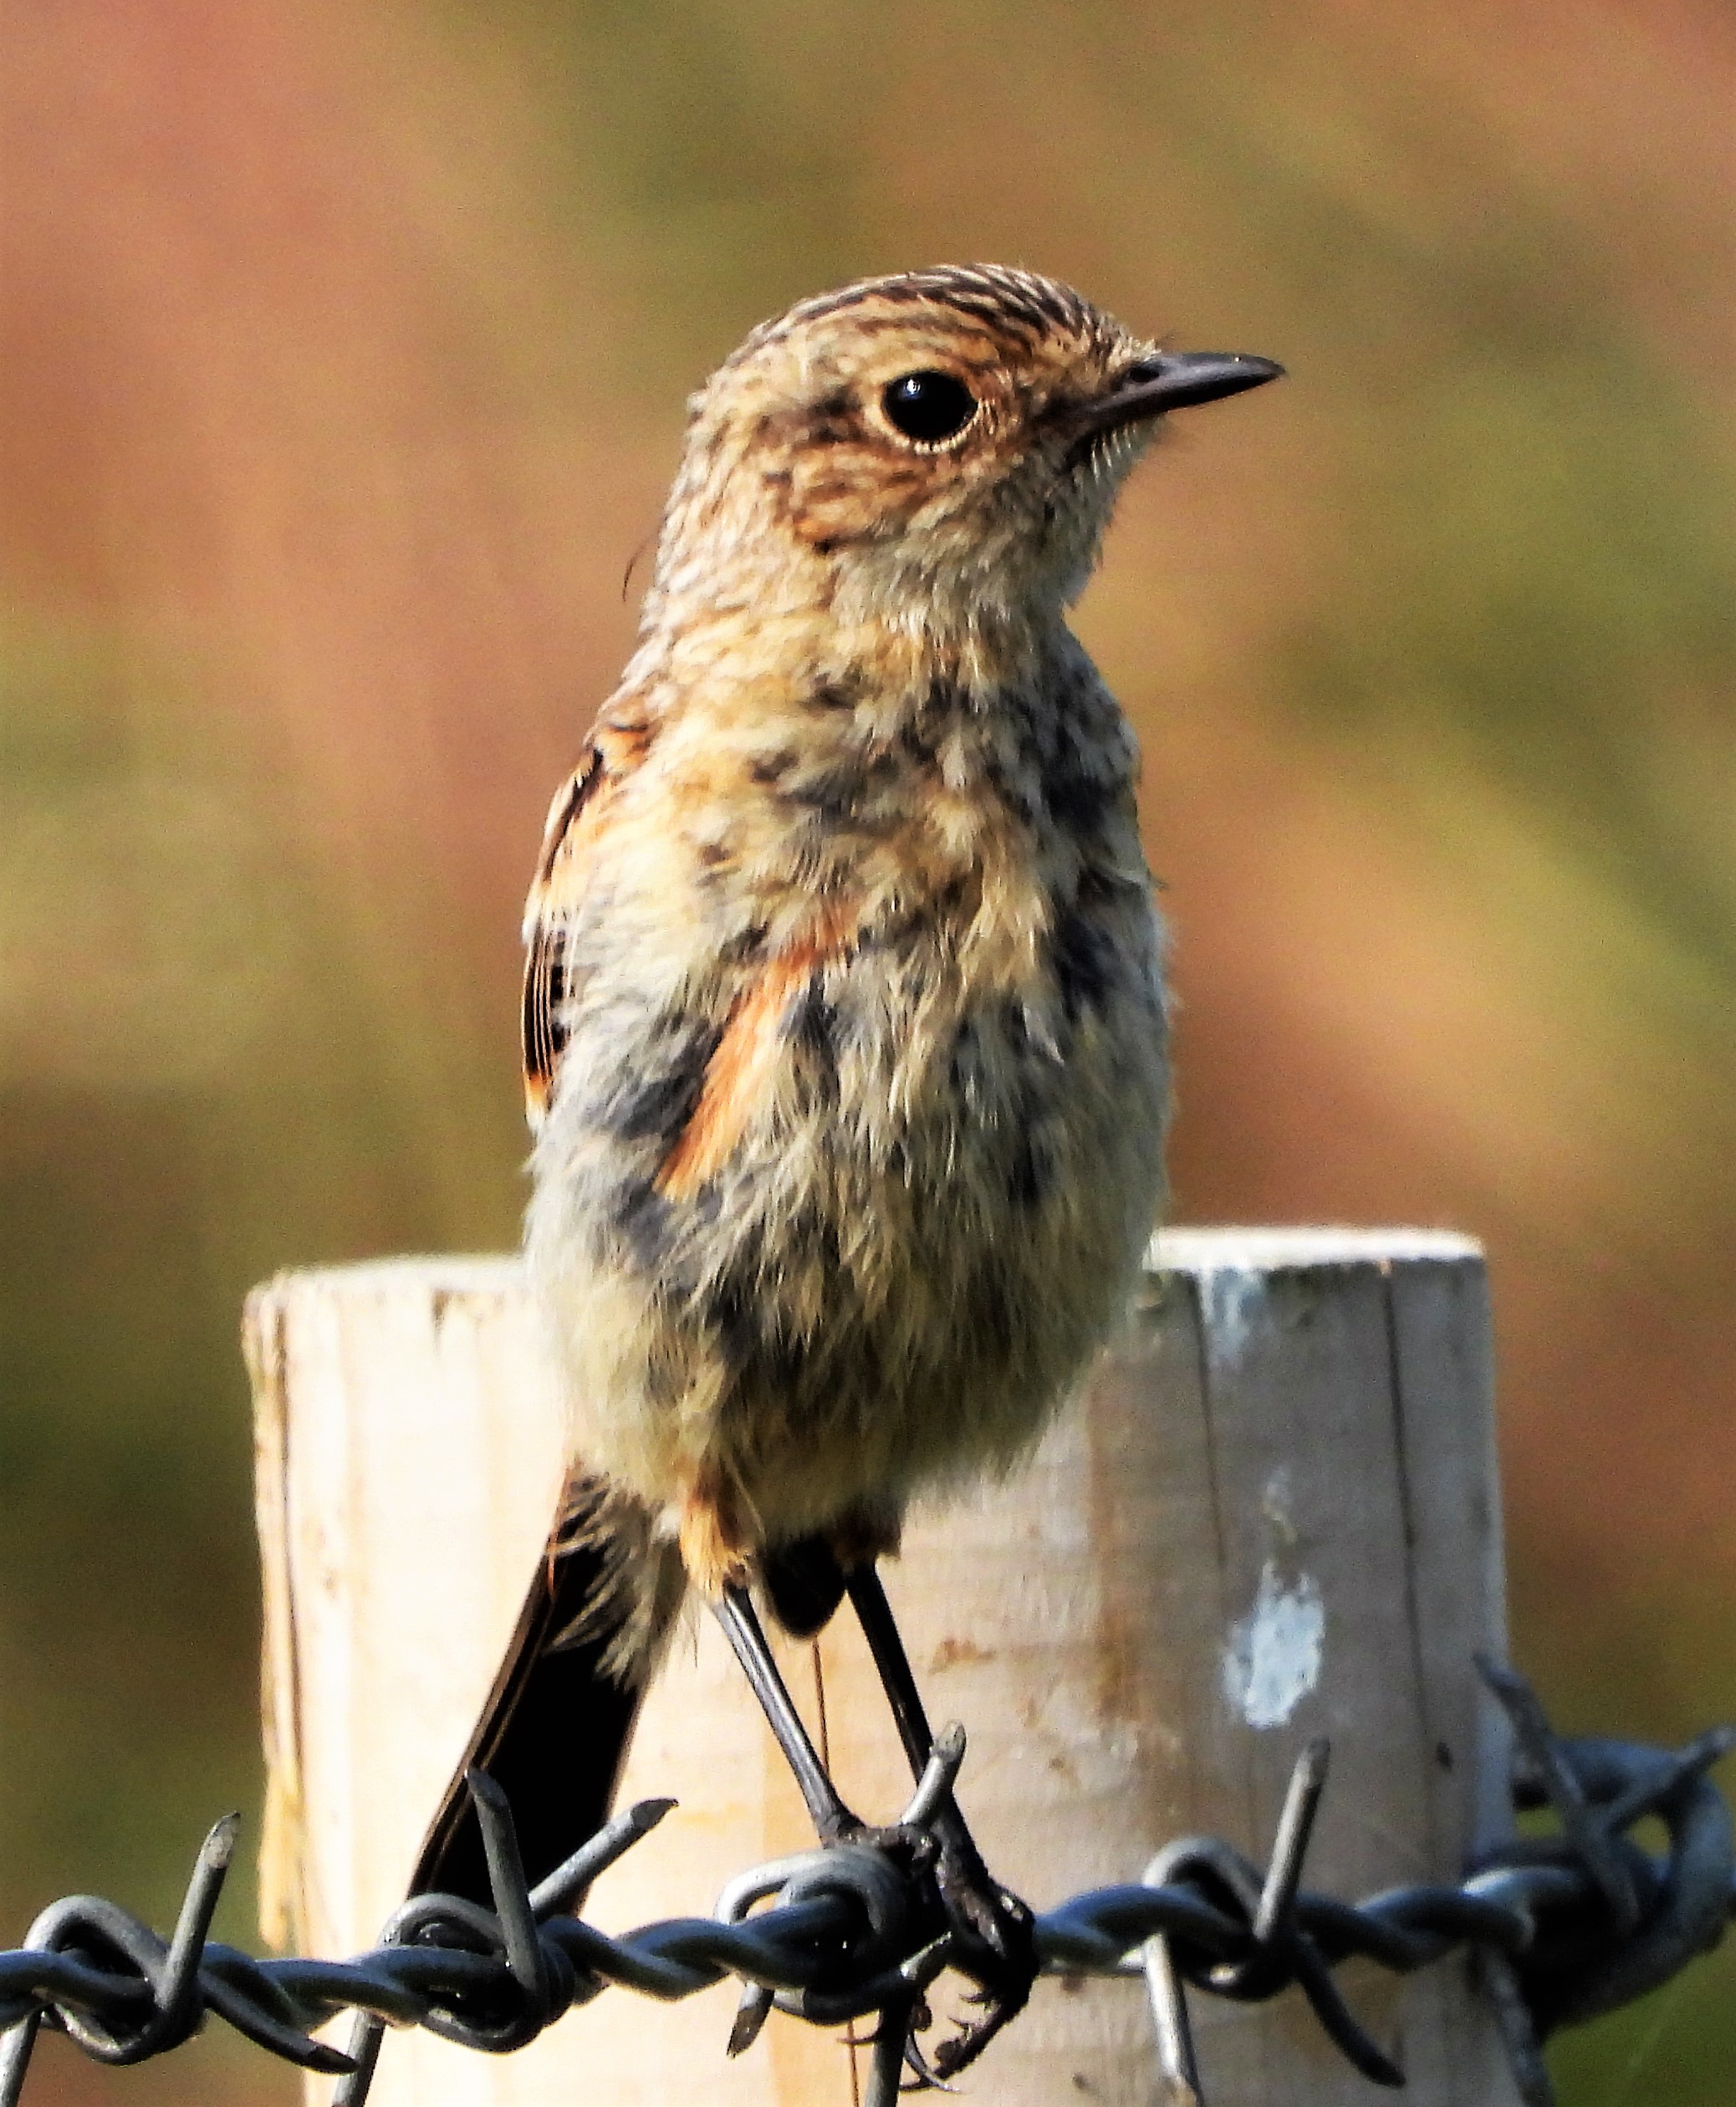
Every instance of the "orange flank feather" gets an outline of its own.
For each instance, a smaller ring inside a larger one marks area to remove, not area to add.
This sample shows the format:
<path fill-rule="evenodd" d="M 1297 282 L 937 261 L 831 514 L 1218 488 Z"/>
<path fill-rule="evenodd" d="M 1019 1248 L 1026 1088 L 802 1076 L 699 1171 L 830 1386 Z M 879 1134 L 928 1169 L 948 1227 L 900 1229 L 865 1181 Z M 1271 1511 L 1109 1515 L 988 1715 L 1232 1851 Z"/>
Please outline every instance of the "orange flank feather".
<path fill-rule="evenodd" d="M 776 1074 L 784 1023 L 791 1002 L 819 967 L 845 952 L 854 933 L 854 920 L 835 910 L 819 919 L 815 927 L 771 958 L 760 977 L 737 1002 L 706 1071 L 698 1105 L 656 1174 L 656 1189 L 666 1198 L 688 1200 L 720 1171 L 737 1146 Z"/>

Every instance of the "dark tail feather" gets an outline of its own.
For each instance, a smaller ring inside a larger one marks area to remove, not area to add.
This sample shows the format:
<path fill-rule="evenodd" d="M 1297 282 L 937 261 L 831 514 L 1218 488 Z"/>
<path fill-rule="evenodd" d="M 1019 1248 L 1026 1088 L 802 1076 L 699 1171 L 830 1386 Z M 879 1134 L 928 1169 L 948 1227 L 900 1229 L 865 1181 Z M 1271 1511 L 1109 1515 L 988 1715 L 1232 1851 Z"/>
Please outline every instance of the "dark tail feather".
<path fill-rule="evenodd" d="M 575 1533 L 566 1523 L 558 1531 L 528 1594 L 496 1683 L 419 1854 L 409 1892 L 447 1892 L 489 1905 L 491 1892 L 479 1829 L 463 1775 L 472 1768 L 485 1771 L 504 1791 L 513 1817 L 526 1877 L 533 1886 L 579 1849 L 606 1820 L 644 1688 L 679 1598 L 656 1560 L 624 1558 L 624 1544 L 591 1525 Z"/>

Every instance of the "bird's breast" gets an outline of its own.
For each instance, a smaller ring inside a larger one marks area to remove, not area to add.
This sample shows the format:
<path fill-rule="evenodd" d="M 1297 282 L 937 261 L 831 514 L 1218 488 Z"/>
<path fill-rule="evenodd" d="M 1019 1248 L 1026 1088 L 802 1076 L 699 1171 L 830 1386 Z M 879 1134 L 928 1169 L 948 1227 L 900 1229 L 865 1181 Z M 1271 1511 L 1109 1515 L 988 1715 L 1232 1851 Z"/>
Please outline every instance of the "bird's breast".
<path fill-rule="evenodd" d="M 654 856 L 599 863 L 594 898 L 614 911 L 578 930 L 562 1082 L 538 1145 L 529 1250 L 572 1357 L 588 1452 L 651 1497 L 669 1499 L 697 1453 L 723 1459 L 773 1533 L 819 1525 L 870 1486 L 895 1492 L 1016 1451 L 1109 1323 L 1153 1222 L 1160 1196 L 1166 1072 L 1158 931 L 1126 799 L 1079 798 L 1061 812 L 1005 780 L 947 780 L 942 757 L 922 752 L 842 786 L 829 808 L 811 756 L 764 756 L 722 855 L 706 789 L 663 810 Z M 636 875 L 661 866 L 679 895 L 658 906 L 631 892 Z M 622 951 L 592 956 L 605 927 L 638 916 Z"/>

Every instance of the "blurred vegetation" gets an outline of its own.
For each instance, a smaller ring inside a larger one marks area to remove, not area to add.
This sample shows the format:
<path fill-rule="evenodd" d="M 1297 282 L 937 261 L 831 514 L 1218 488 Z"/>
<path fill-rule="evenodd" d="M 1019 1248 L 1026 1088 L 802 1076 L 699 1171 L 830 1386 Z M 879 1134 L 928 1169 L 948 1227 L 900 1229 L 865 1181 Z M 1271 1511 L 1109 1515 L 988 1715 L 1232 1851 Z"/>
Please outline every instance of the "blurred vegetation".
<path fill-rule="evenodd" d="M 631 637 L 620 579 L 674 463 L 681 397 L 761 314 L 862 271 L 982 255 L 1055 271 L 1146 328 L 1284 359 L 1291 382 L 1179 433 L 1135 484 L 1081 625 L 1146 737 L 1147 828 L 1177 924 L 1183 1010 L 1176 1171 L 1187 1217 L 1448 1221 L 1488 1239 L 1499 1309 L 1516 1646 L 1565 1722 L 1668 1737 L 1736 1710 L 1736 1430 L 1728 1341 L 1736 1285 L 1736 705 L 1728 18 L 1703 0 L 1304 5 L 618 0 L 163 0 L 149 10 L 72 0 L 8 20 L 0 380 L 0 1898 L 13 1937 L 45 1896 L 91 1886 L 166 1917 L 204 1823 L 258 1796 L 248 1436 L 235 1318 L 249 1282 L 293 1262 L 511 1240 L 520 1191 L 513 1033 L 517 906 L 545 799 Z M 1728 1953 L 1651 2003 L 1557 2048 L 1568 2107 L 1719 2107 L 1736 2067 Z M 288 2079 L 215 2038 L 168 2066 L 113 2078 L 57 2059 L 56 2099 L 285 2100 Z"/>

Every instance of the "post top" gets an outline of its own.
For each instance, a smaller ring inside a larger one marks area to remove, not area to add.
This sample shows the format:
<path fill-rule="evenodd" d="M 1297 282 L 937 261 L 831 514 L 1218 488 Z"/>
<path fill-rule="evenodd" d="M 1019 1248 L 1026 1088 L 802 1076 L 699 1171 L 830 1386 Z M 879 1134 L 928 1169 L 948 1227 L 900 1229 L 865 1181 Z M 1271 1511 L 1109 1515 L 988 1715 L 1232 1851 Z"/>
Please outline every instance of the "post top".
<path fill-rule="evenodd" d="M 1361 1265 L 1481 1263 L 1484 1253 L 1478 1240 L 1457 1232 L 1409 1227 L 1169 1227 L 1156 1233 L 1146 1253 L 1149 1269 L 1197 1274 L 1223 1273 L 1259 1273 Z M 522 1293 L 525 1278 L 517 1253 L 404 1255 L 329 1268 L 297 1269 L 254 1291 L 256 1294 L 288 1286 L 346 1297 L 438 1295 L 498 1298 Z"/>
<path fill-rule="evenodd" d="M 1156 1270 L 1203 1273 L 1222 1271 L 1263 1272 L 1359 1264 L 1481 1261 L 1484 1252 L 1478 1239 L 1453 1232 L 1407 1227 L 1348 1227 L 1334 1226 L 1169 1227 L 1156 1233 L 1147 1252 L 1146 1264 Z"/>

